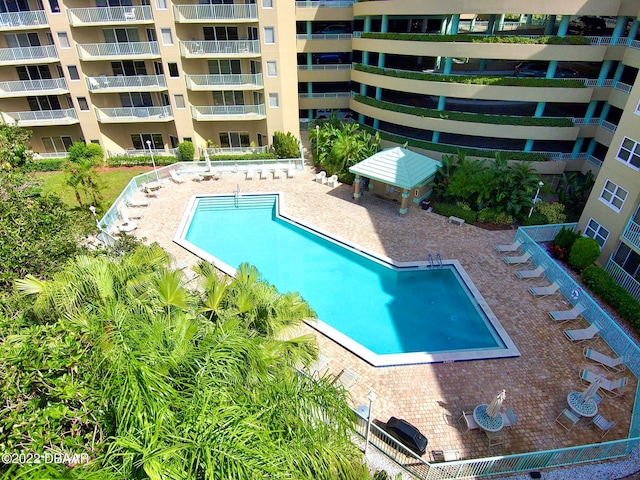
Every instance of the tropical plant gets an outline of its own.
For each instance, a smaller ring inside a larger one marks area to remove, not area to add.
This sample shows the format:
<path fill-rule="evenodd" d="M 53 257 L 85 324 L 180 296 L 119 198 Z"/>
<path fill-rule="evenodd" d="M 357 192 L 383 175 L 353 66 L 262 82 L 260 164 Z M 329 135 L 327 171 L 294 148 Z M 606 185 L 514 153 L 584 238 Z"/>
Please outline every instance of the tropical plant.
<path fill-rule="evenodd" d="M 592 187 L 595 181 L 592 172 L 588 171 L 584 176 L 577 172 L 563 173 L 559 183 L 556 189 L 559 201 L 565 205 L 567 210 L 571 215 L 575 216 L 580 214 L 585 206 Z"/>
<path fill-rule="evenodd" d="M 32 132 L 23 128 L 14 125 L 0 124 L 0 168 L 5 170 L 12 168 L 23 169 L 33 160 L 33 152 L 26 147 L 31 137 Z"/>
<path fill-rule="evenodd" d="M 66 184 L 73 189 L 79 206 L 84 206 L 83 199 L 83 193 L 86 202 L 95 205 L 99 205 L 102 199 L 101 186 L 95 168 L 102 161 L 103 153 L 101 147 L 95 144 L 85 144 L 81 142 L 75 142 L 68 150 L 69 156 L 68 160 L 63 163 L 63 168 Z"/>
<path fill-rule="evenodd" d="M 194 160 L 195 152 L 195 147 L 193 143 L 189 141 L 184 141 L 178 144 L 178 158 L 182 161 L 188 162 Z"/>
<path fill-rule="evenodd" d="M 597 241 L 589 237 L 581 237 L 577 238 L 571 248 L 569 256 L 569 264 L 575 269 L 580 271 L 594 263 L 600 255 L 601 251 Z"/>
<path fill-rule="evenodd" d="M 273 148 L 277 158 L 283 158 L 288 159 L 300 157 L 300 148 L 298 139 L 290 132 L 285 133 L 281 132 L 275 132 L 273 140 Z"/>
<path fill-rule="evenodd" d="M 367 476 L 360 453 L 351 440 L 355 418 L 346 401 L 348 393 L 327 377 L 316 381 L 297 372 L 296 365 L 309 365 L 318 355 L 313 336 L 293 336 L 302 318 L 313 316 L 313 312 L 297 293 L 279 294 L 253 267 L 241 264 L 235 278 L 219 277 L 212 264 L 202 263 L 196 267 L 201 282 L 196 292 L 185 289 L 181 272 L 168 269 L 169 257 L 158 246 L 139 246 L 133 253 L 116 256 L 80 257 L 47 283 L 30 276 L 18 282 L 19 291 L 34 297 L 33 314 L 39 323 L 63 322 L 70 335 L 81 339 L 91 359 L 75 374 L 81 378 L 89 374 L 100 381 L 92 393 L 97 397 L 92 405 L 105 413 L 90 423 L 95 430 L 91 464 L 74 469 L 74 478 L 118 479 L 123 478 L 217 478 L 234 479 L 257 478 L 283 478 L 355 479 Z M 64 435 L 63 425 L 53 423 L 59 438 Z M 24 426 L 14 427 L 24 433 Z"/>
<path fill-rule="evenodd" d="M 454 161 L 454 155 L 443 155 L 441 159 L 441 164 L 437 169 L 433 182 L 431 184 L 433 197 L 435 201 L 440 201 L 445 202 L 453 200 L 453 196 L 448 192 L 451 176 L 455 170 Z M 458 158 L 464 158 L 464 153 L 459 151 Z"/>
<path fill-rule="evenodd" d="M 537 212 L 545 216 L 546 220 L 546 223 L 553 224 L 559 224 L 567 222 L 567 216 L 565 212 L 565 206 L 561 203 L 558 202 L 548 203 L 544 201 L 540 201 L 535 204 L 534 208 L 534 212 Z"/>

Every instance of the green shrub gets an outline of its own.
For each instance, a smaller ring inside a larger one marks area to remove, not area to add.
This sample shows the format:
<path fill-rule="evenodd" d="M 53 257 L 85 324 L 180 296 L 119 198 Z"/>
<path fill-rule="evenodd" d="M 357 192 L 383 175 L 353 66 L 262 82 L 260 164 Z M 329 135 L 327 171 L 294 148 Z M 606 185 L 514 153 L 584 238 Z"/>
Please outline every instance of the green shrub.
<path fill-rule="evenodd" d="M 514 218 L 506 213 L 494 209 L 486 208 L 478 212 L 477 220 L 478 222 L 494 224 L 495 225 L 507 226 L 514 223 Z"/>
<path fill-rule="evenodd" d="M 68 161 L 79 164 L 86 162 L 91 165 L 98 165 L 103 162 L 104 154 L 102 147 L 100 145 L 92 143 L 86 144 L 83 142 L 76 142 L 68 148 Z"/>
<path fill-rule="evenodd" d="M 554 245 L 561 248 L 566 249 L 567 251 L 571 250 L 574 243 L 580 237 L 580 233 L 564 227 L 563 226 L 554 239 Z"/>
<path fill-rule="evenodd" d="M 596 266 L 588 266 L 582 271 L 581 278 L 583 282 L 588 288 L 616 311 L 622 317 L 629 321 L 636 329 L 640 329 L 640 303 L 634 298 L 622 287 L 616 284 L 609 274 L 601 268 Z"/>
<path fill-rule="evenodd" d="M 598 258 L 601 252 L 598 243 L 593 238 L 587 237 L 578 237 L 575 241 L 570 251 L 569 258 L 569 264 L 574 268 L 581 271 L 588 266 L 592 265 Z"/>
<path fill-rule="evenodd" d="M 22 171 L 29 172 L 39 172 L 60 171 L 62 170 L 62 166 L 65 161 L 67 161 L 67 158 L 44 158 L 40 159 L 34 159 L 30 162 L 25 164 Z"/>
<path fill-rule="evenodd" d="M 300 150 L 298 140 L 291 132 L 284 133 L 282 132 L 275 132 L 274 135 L 273 147 L 277 158 L 285 159 L 294 158 L 300 158 Z"/>
<path fill-rule="evenodd" d="M 362 38 L 408 41 L 429 42 L 451 42 L 484 43 L 535 44 L 570 45 L 590 45 L 590 39 L 580 36 L 568 36 L 564 37 L 548 36 L 533 37 L 510 35 L 493 35 L 489 36 L 468 34 L 441 35 L 425 34 L 384 33 L 361 33 Z"/>
<path fill-rule="evenodd" d="M 457 205 L 447 204 L 441 203 L 437 203 L 433 205 L 433 212 L 446 217 L 453 216 L 463 219 L 466 223 L 473 224 L 477 221 L 477 212 L 465 209 Z"/>
<path fill-rule="evenodd" d="M 178 144 L 178 158 L 182 161 L 193 161 L 195 153 L 195 148 L 192 142 L 185 141 Z M 155 156 L 154 159 L 155 161 Z"/>
<path fill-rule="evenodd" d="M 379 100 L 361 95 L 356 95 L 353 99 L 357 102 L 374 107 L 405 114 L 428 118 L 436 118 L 455 121 L 466 122 L 484 123 L 496 125 L 531 126 L 558 127 L 573 127 L 574 123 L 569 118 L 551 117 L 533 117 L 481 114 L 441 110 L 409 106 Z"/>
<path fill-rule="evenodd" d="M 544 201 L 540 201 L 535 204 L 534 211 L 539 213 L 545 216 L 547 220 L 547 223 L 554 224 L 561 224 L 567 222 L 567 216 L 565 212 L 565 207 L 563 204 L 556 202 L 551 204 Z"/>
<path fill-rule="evenodd" d="M 339 182 L 346 185 L 352 185 L 355 179 L 355 174 L 352 173 L 348 171 L 344 171 L 337 174 Z"/>
<path fill-rule="evenodd" d="M 107 167 L 118 167 L 123 166 L 127 167 L 132 166 L 152 166 L 151 156 L 143 156 L 121 157 L 111 157 L 106 160 Z M 155 154 L 153 158 L 156 166 L 164 166 L 173 164 L 177 161 L 176 157 L 170 156 L 157 156 Z"/>
<path fill-rule="evenodd" d="M 525 216 L 519 220 L 519 224 L 523 226 L 541 225 L 545 225 L 550 223 L 546 216 L 543 214 L 534 210 L 531 217 Z"/>
<path fill-rule="evenodd" d="M 464 75 L 449 75 L 398 70 L 367 66 L 360 64 L 354 64 L 354 70 L 360 71 L 368 73 L 415 80 L 439 82 L 482 85 L 505 86 L 536 87 L 584 88 L 586 88 L 584 81 L 578 80 L 569 80 L 538 78 L 526 78 L 498 76 Z"/>

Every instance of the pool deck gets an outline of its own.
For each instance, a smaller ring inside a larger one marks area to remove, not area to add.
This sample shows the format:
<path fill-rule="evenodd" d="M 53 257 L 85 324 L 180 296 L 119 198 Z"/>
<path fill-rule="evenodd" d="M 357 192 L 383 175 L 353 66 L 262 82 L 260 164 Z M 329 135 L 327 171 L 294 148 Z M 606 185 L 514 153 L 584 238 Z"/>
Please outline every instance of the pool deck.
<path fill-rule="evenodd" d="M 514 276 L 518 266 L 506 266 L 494 245 L 513 242 L 515 231 L 488 231 L 469 225 L 452 225 L 444 217 L 412 207 L 404 219 L 397 214 L 400 205 L 379 199 L 367 193 L 356 203 L 350 186 L 343 185 L 333 188 L 313 182 L 316 173 L 307 165 L 304 171 L 297 170 L 295 178 L 245 180 L 243 173 L 226 173 L 218 180 L 178 184 L 166 179 L 156 198 L 151 198 L 149 207 L 135 209 L 144 214 L 134 235 L 157 242 L 177 259 L 193 265 L 199 260 L 172 241 L 189 200 L 193 194 L 232 194 L 238 184 L 242 193 L 283 193 L 282 212 L 364 248 L 397 261 L 427 260 L 428 253 L 441 253 L 443 259 L 458 259 L 521 353 L 519 358 L 375 368 L 321 334 L 316 334 L 321 353 L 329 359 L 328 368 L 335 374 L 347 367 L 360 377 L 351 391 L 354 406 L 368 404 L 367 393 L 372 388 L 378 396 L 373 408 L 373 418 L 385 422 L 390 416 L 403 417 L 418 427 L 429 439 L 428 450 L 457 449 L 464 459 L 544 450 L 599 442 L 601 432 L 584 417 L 569 434 L 553 420 L 566 405 L 566 398 L 569 391 L 585 389 L 579 380 L 579 369 L 587 365 L 582 355 L 584 344 L 572 345 L 548 316 L 548 311 L 571 308 L 569 302 L 559 295 L 534 300 L 528 291 L 528 286 L 549 284 L 545 280 L 523 281 Z M 504 408 L 514 409 L 518 424 L 508 429 L 506 443 L 488 448 L 488 438 L 478 429 L 462 435 L 456 424 L 455 412 L 488 402 L 503 389 L 507 390 Z M 628 431 L 637 381 L 627 370 L 630 381 L 623 396 L 615 399 L 604 398 L 599 410 L 606 419 L 618 421 L 605 440 L 624 439 Z M 589 345 L 604 353 L 612 353 L 601 339 Z M 563 328 L 582 328 L 587 323 L 581 320 L 565 324 Z M 595 366 L 589 367 L 613 379 L 623 375 L 606 372 Z M 334 299 L 357 312 L 357 306 L 348 305 L 347 291 L 345 297 Z M 302 330 L 314 332 L 309 326 Z"/>

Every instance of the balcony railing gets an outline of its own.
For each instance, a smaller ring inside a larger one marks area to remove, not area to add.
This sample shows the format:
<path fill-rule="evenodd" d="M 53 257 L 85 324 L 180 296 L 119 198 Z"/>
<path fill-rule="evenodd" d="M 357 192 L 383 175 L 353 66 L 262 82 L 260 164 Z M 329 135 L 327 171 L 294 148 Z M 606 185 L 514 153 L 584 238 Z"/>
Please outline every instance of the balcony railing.
<path fill-rule="evenodd" d="M 160 56 L 159 51 L 158 42 L 123 42 L 121 43 L 108 43 L 86 44 L 78 44 L 77 49 L 80 59 L 85 60 L 98 60 L 118 58 L 157 58 Z"/>
<path fill-rule="evenodd" d="M 196 120 L 244 120 L 261 119 L 265 118 L 265 104 L 257 105 L 243 105 L 221 106 L 191 106 L 192 117 Z"/>
<path fill-rule="evenodd" d="M 97 118 L 100 123 L 123 123 L 146 122 L 160 122 L 169 121 L 173 119 L 172 111 L 170 106 L 161 106 L 157 107 L 130 107 L 108 108 L 95 108 Z"/>
<path fill-rule="evenodd" d="M 330 92 L 328 93 L 299 93 L 299 98 L 351 98 L 351 92 Z"/>
<path fill-rule="evenodd" d="M 7 64 L 43 62 L 53 62 L 59 60 L 55 46 L 51 45 L 46 46 L 23 47 L 5 48 L 0 49 L 0 64 Z"/>
<path fill-rule="evenodd" d="M 635 247 L 640 249 L 640 224 L 636 223 L 631 218 L 622 234 L 622 238 L 628 243 Z"/>
<path fill-rule="evenodd" d="M 187 57 L 210 57 L 215 56 L 222 57 L 245 56 L 256 56 L 260 54 L 260 45 L 258 40 L 237 40 L 235 41 L 180 41 L 180 48 L 181 55 Z"/>
<path fill-rule="evenodd" d="M 41 10 L 34 11 L 12 12 L 0 13 L 0 30 L 6 30 L 47 27 L 48 23 L 45 11 Z"/>
<path fill-rule="evenodd" d="M 152 11 L 150 6 L 142 5 L 144 6 L 118 7 L 73 8 L 67 10 L 67 13 L 70 25 L 75 26 L 107 24 L 130 23 L 153 23 Z"/>
<path fill-rule="evenodd" d="M 73 109 L 33 111 L 13 112 L 0 112 L 3 122 L 7 124 L 15 124 L 19 126 L 38 126 L 57 125 L 78 123 L 76 111 Z"/>
<path fill-rule="evenodd" d="M 205 154 L 212 157 L 216 156 L 227 155 L 243 155 L 262 154 L 269 153 L 270 149 L 269 146 L 247 146 L 243 147 L 220 147 L 200 148 L 200 158 L 204 158 Z"/>
<path fill-rule="evenodd" d="M 350 70 L 353 66 L 349 63 L 344 64 L 330 64 L 308 65 L 298 65 L 298 70 L 315 70 L 321 71 L 344 70 Z"/>
<path fill-rule="evenodd" d="M 111 76 L 87 77 L 87 83 L 89 91 L 100 93 L 107 93 L 115 91 L 154 91 L 166 89 L 166 81 L 164 75 L 140 75 L 136 76 Z"/>
<path fill-rule="evenodd" d="M 605 269 L 618 285 L 622 287 L 637 300 L 640 301 L 640 282 L 628 273 L 610 257 L 606 265 Z"/>
<path fill-rule="evenodd" d="M 249 89 L 257 89 L 262 88 L 263 84 L 262 74 L 222 74 L 220 75 L 186 75 L 186 84 L 188 89 L 193 90 L 205 90 L 228 89 L 232 90 Z"/>
<path fill-rule="evenodd" d="M 69 154 L 65 151 L 66 152 L 42 152 L 44 153 L 36 152 L 34 154 L 34 158 L 37 159 L 41 159 L 62 158 L 67 158 Z"/>
<path fill-rule="evenodd" d="M 347 8 L 351 7 L 357 0 L 342 0 L 338 1 L 324 0 L 307 0 L 305 1 L 296 1 L 295 4 L 296 8 L 316 8 L 320 7 L 341 8 Z"/>
<path fill-rule="evenodd" d="M 25 95 L 40 95 L 62 94 L 68 92 L 67 84 L 64 78 L 57 78 L 55 79 L 29 80 L 21 81 L 0 82 L 0 95 L 7 97 L 13 97 Z"/>
<path fill-rule="evenodd" d="M 349 33 L 344 33 L 342 34 L 310 34 L 312 35 L 304 34 L 297 34 L 296 36 L 297 40 L 349 40 L 353 38 L 353 34 Z"/>
<path fill-rule="evenodd" d="M 127 157 L 148 156 L 151 154 L 158 156 L 170 156 L 177 157 L 178 153 L 178 148 L 166 149 L 135 149 L 131 148 L 124 151 L 114 151 L 108 150 L 108 154 L 109 158 Z"/>
<path fill-rule="evenodd" d="M 205 21 L 220 21 L 225 22 L 230 20 L 237 21 L 258 21 L 257 9 L 257 5 L 253 4 L 226 4 L 224 5 L 175 5 L 173 8 L 175 21 L 180 23 L 191 22 L 195 23 Z"/>

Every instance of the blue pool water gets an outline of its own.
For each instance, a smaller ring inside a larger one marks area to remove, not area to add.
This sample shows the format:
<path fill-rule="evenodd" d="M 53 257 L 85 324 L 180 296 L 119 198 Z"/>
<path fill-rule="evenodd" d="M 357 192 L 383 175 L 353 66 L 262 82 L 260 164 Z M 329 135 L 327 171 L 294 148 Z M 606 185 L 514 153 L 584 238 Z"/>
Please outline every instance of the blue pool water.
<path fill-rule="evenodd" d="M 434 353 L 504 349 L 505 345 L 454 267 L 427 268 L 423 265 L 399 268 L 356 251 L 277 216 L 276 195 L 241 196 L 238 201 L 232 197 L 205 197 L 196 199 L 190 223 L 185 229 L 184 240 L 234 268 L 244 261 L 255 265 L 264 277 L 281 291 L 298 291 L 316 311 L 320 320 L 377 355 L 390 355 L 420 352 Z"/>

